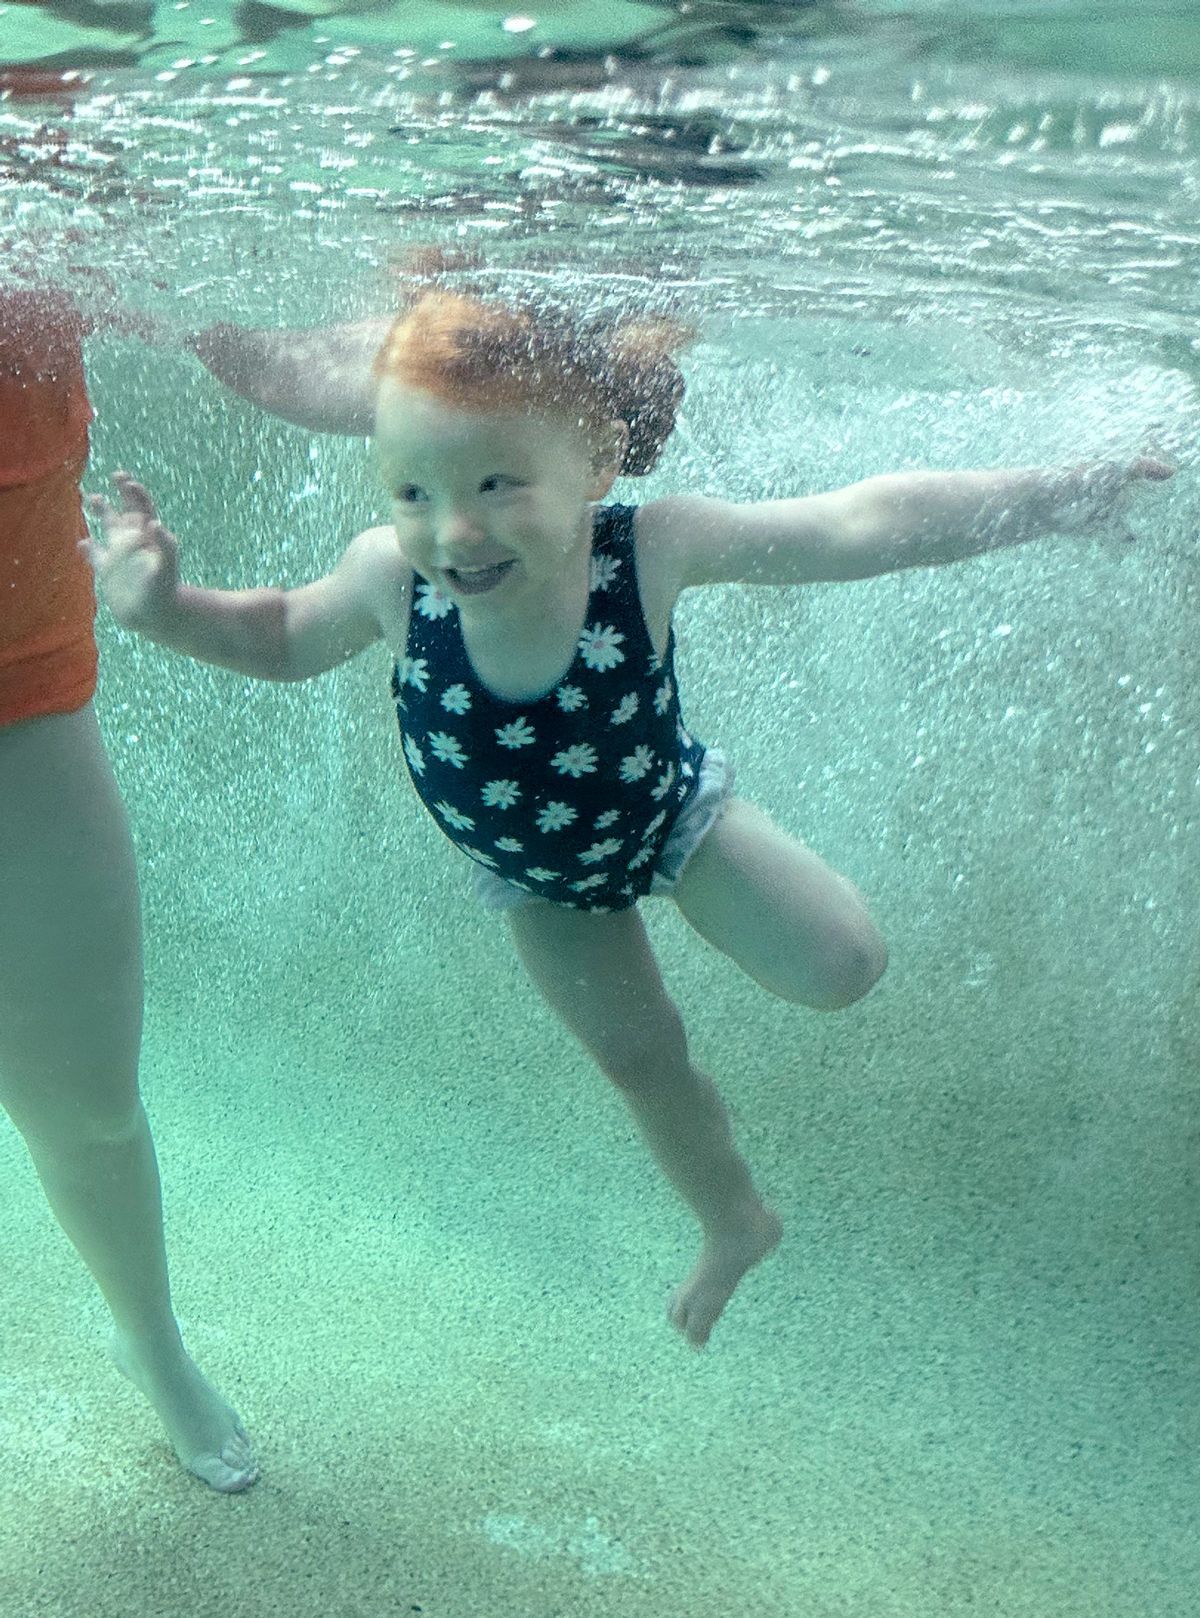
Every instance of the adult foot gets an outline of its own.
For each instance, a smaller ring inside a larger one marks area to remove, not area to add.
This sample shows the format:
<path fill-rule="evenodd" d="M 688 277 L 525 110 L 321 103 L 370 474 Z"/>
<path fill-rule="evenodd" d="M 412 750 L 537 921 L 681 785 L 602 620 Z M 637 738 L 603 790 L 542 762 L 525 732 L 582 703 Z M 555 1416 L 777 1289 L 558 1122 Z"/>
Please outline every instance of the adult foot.
<path fill-rule="evenodd" d="M 260 1473 L 250 1442 L 237 1414 L 214 1389 L 180 1345 L 165 1353 L 154 1352 L 118 1334 L 113 1337 L 112 1354 L 118 1369 L 142 1392 L 155 1410 L 181 1463 L 215 1491 L 232 1493 L 246 1489 L 258 1480 Z"/>
<path fill-rule="evenodd" d="M 668 1307 L 668 1319 L 693 1347 L 702 1348 L 707 1342 L 713 1327 L 744 1274 L 777 1247 L 782 1233 L 782 1223 L 772 1211 L 760 1205 L 749 1215 L 744 1224 L 706 1239 L 699 1261 L 689 1277 L 673 1294 Z"/>

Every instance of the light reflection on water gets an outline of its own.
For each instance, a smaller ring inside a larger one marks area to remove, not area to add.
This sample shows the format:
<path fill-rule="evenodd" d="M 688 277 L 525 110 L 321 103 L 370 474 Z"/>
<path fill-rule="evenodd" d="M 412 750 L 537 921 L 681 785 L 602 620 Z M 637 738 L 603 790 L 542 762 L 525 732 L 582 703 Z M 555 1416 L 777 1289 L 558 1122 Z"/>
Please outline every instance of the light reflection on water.
<path fill-rule="evenodd" d="M 278 315 L 316 319 L 346 300 L 379 296 L 355 271 L 377 269 L 407 241 L 458 239 L 485 250 L 490 262 L 684 281 L 707 307 L 899 317 L 940 308 L 951 318 L 1006 322 L 1018 344 L 1029 329 L 1139 331 L 1188 347 L 1198 310 L 1192 263 L 1200 243 L 1199 93 L 1179 84 L 1071 83 L 1057 76 L 894 63 L 884 70 L 814 59 L 798 66 L 752 62 L 689 71 L 633 68 L 624 82 L 535 91 L 407 86 L 364 64 L 336 83 L 293 78 L 164 87 L 132 74 L 96 78 L 66 116 L 37 102 L 0 104 L 0 225 L 8 237 L 34 238 L 43 267 L 80 261 L 118 273 L 127 295 L 152 307 L 163 288 L 188 287 L 202 314 Z"/>

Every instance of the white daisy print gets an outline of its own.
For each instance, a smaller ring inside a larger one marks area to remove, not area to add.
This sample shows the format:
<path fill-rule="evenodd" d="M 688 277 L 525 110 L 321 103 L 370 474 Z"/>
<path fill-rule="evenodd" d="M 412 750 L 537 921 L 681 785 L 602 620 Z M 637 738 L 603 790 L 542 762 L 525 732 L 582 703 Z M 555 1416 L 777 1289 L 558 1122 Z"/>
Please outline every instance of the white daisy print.
<path fill-rule="evenodd" d="M 495 846 L 502 851 L 510 853 L 518 853 L 524 851 L 523 843 L 517 838 L 507 836 L 496 839 Z"/>
<path fill-rule="evenodd" d="M 525 875 L 533 881 L 543 883 L 551 881 L 560 877 L 561 873 L 544 867 L 536 866 L 526 870 Z"/>
<path fill-rule="evenodd" d="M 664 810 L 659 812 L 651 821 L 644 830 L 642 834 L 642 839 L 646 840 L 653 837 L 666 820 L 666 811 Z"/>
<path fill-rule="evenodd" d="M 512 807 L 519 799 L 521 795 L 520 789 L 516 781 L 509 779 L 494 779 L 485 783 L 481 791 L 482 802 L 488 807 L 506 809 Z"/>
<path fill-rule="evenodd" d="M 653 847 L 646 845 L 626 862 L 628 870 L 633 870 L 639 868 L 654 857 Z"/>
<path fill-rule="evenodd" d="M 668 677 L 658 688 L 655 694 L 654 704 L 656 712 L 660 715 L 666 714 L 670 706 L 673 690 L 672 680 Z"/>
<path fill-rule="evenodd" d="M 532 744 L 535 739 L 535 731 L 523 716 L 506 725 L 495 729 L 497 741 L 500 746 L 512 749 L 517 749 Z"/>
<path fill-rule="evenodd" d="M 399 677 L 402 684 L 410 684 L 423 694 L 427 688 L 429 675 L 428 662 L 423 658 L 412 658 L 405 656 L 399 663 Z"/>
<path fill-rule="evenodd" d="M 588 667 L 598 671 L 607 671 L 624 661 L 626 655 L 618 649 L 625 637 L 612 626 L 597 625 L 585 627 L 579 638 L 579 649 Z"/>
<path fill-rule="evenodd" d="M 451 598 L 437 587 L 426 582 L 417 586 L 415 605 L 417 611 L 428 620 L 439 619 L 448 615 L 454 604 Z"/>
<path fill-rule="evenodd" d="M 459 844 L 463 851 L 473 859 L 486 866 L 495 868 L 498 862 L 491 856 L 478 849 L 465 844 Z"/>
<path fill-rule="evenodd" d="M 639 704 L 639 698 L 636 693 L 632 692 L 625 696 L 613 711 L 610 717 L 610 724 L 615 726 L 623 724 L 629 721 L 637 711 Z"/>
<path fill-rule="evenodd" d="M 442 694 L 440 701 L 443 708 L 452 713 L 461 715 L 467 712 L 471 706 L 471 698 L 470 693 L 466 686 L 461 683 L 456 683 L 446 688 Z"/>
<path fill-rule="evenodd" d="M 616 823 L 620 816 L 620 810 L 612 809 L 596 817 L 593 824 L 595 829 L 604 830 Z"/>
<path fill-rule="evenodd" d="M 468 759 L 459 742 L 453 735 L 443 732 L 430 732 L 427 739 L 434 756 L 441 762 L 448 763 L 459 769 L 463 768 Z"/>
<path fill-rule="evenodd" d="M 586 850 L 581 852 L 578 857 L 582 863 L 591 865 L 608 858 L 620 849 L 623 840 L 619 838 L 608 838 L 594 843 Z"/>
<path fill-rule="evenodd" d="M 412 736 L 406 735 L 403 742 L 404 750 L 411 769 L 418 776 L 423 775 L 425 768 L 424 756 L 420 747 Z"/>
<path fill-rule="evenodd" d="M 448 825 L 457 830 L 465 831 L 474 830 L 475 822 L 471 817 L 462 813 L 449 803 L 442 801 L 434 804 L 434 809 Z"/>
<path fill-rule="evenodd" d="M 667 770 L 660 774 L 656 786 L 652 789 L 651 796 L 657 800 L 661 800 L 668 792 L 676 777 L 676 767 L 673 763 L 668 766 Z"/>
<path fill-rule="evenodd" d="M 561 712 L 573 712 L 586 707 L 588 703 L 587 696 L 579 687 L 564 683 L 557 688 L 556 696 Z"/>
<path fill-rule="evenodd" d="M 593 555 L 590 564 L 590 590 L 606 590 L 616 576 L 621 566 L 621 559 L 604 555 Z"/>
<path fill-rule="evenodd" d="M 652 766 L 654 758 L 652 750 L 646 744 L 641 744 L 630 754 L 622 758 L 619 768 L 620 777 L 627 785 L 643 778 Z"/>
<path fill-rule="evenodd" d="M 552 800 L 537 813 L 536 822 L 539 830 L 544 833 L 563 829 L 577 819 L 577 812 L 574 808 L 562 801 Z"/>
<path fill-rule="evenodd" d="M 595 749 L 590 743 L 579 743 L 560 751 L 553 756 L 551 764 L 558 772 L 578 779 L 584 775 L 595 772 L 597 765 L 597 754 Z"/>
<path fill-rule="evenodd" d="M 581 892 L 604 884 L 607 879 L 604 873 L 593 873 L 592 875 L 569 884 L 572 891 Z"/>

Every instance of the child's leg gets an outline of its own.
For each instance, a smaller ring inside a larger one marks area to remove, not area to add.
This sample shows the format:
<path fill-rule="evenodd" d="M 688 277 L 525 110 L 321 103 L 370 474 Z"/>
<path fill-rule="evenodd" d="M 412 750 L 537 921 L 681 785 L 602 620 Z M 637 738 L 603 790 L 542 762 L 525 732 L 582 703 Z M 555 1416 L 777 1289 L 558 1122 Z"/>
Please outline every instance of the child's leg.
<path fill-rule="evenodd" d="M 217 1489 L 236 1490 L 254 1481 L 258 1469 L 237 1418 L 184 1352 L 172 1310 L 162 1232 L 159 1182 L 153 1145 L 137 1087 L 142 1001 L 140 924 L 136 872 L 124 811 L 90 704 L 74 713 L 27 721 L 0 730 L 0 1098 L 27 1143 L 51 1207 L 100 1287 L 117 1325 L 117 1362 L 153 1404 L 184 1464 Z"/>
<path fill-rule="evenodd" d="M 685 918 L 697 932 L 771 992 L 787 1000 L 821 1010 L 838 1010 L 862 998 L 880 977 L 886 965 L 886 948 L 855 888 L 800 842 L 784 833 L 763 812 L 741 799 L 732 799 L 685 866 L 672 894 Z"/>
<path fill-rule="evenodd" d="M 705 1241 L 699 1263 L 671 1300 L 670 1319 L 693 1346 L 701 1347 L 743 1274 L 775 1247 L 781 1231 L 776 1216 L 758 1199 L 745 1162 L 734 1145 L 725 1109 L 711 1080 L 691 1064 L 680 1014 L 666 993 L 641 917 L 634 909 L 612 914 L 583 913 L 537 900 L 508 913 L 514 939 L 523 964 L 553 1010 L 619 1088 L 657 1162 L 700 1221 Z"/>

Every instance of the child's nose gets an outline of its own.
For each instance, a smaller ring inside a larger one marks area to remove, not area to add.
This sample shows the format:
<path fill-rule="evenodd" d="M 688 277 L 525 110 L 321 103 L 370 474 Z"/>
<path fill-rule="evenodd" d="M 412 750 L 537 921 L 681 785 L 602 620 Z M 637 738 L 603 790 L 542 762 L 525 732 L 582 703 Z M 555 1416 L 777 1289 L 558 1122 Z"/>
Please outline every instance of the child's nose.
<path fill-rule="evenodd" d="M 477 517 L 466 511 L 451 509 L 443 515 L 439 528 L 438 540 L 443 547 L 470 546 L 486 537 L 484 529 Z"/>

